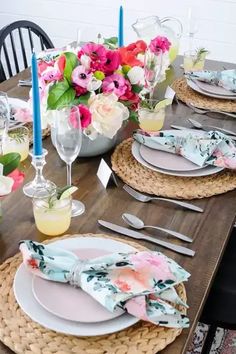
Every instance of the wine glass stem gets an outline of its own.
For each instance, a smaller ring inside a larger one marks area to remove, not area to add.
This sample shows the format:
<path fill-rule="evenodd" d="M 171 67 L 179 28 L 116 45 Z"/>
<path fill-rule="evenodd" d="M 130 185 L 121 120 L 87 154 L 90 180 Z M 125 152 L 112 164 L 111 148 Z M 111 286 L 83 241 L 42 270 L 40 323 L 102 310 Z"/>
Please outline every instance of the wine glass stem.
<path fill-rule="evenodd" d="M 70 186 L 71 186 L 71 163 L 67 164 L 67 185 Z"/>

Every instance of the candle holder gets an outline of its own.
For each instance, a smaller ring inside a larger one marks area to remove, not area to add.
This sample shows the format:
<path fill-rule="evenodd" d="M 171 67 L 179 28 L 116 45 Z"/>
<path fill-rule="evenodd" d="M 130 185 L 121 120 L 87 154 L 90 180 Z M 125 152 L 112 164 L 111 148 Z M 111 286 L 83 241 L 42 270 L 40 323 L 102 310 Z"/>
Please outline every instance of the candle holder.
<path fill-rule="evenodd" d="M 45 157 L 48 153 L 46 149 L 43 149 L 43 154 L 38 156 L 34 156 L 32 152 L 29 153 L 32 158 L 32 162 L 31 162 L 34 167 L 36 171 L 36 174 L 34 180 L 24 185 L 23 190 L 24 194 L 29 197 L 38 197 L 42 198 L 46 197 L 52 193 L 52 191 L 56 189 L 56 185 L 52 182 L 44 178 L 43 175 L 42 171 L 45 164 L 46 164 Z"/>

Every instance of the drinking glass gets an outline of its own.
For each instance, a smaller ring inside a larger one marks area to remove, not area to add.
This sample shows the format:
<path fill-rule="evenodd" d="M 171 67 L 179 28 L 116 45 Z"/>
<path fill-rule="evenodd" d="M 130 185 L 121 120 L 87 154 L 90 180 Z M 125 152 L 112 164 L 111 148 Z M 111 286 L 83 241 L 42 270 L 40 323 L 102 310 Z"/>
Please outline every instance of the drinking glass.
<path fill-rule="evenodd" d="M 10 128 L 7 135 L 3 140 L 2 146 L 3 152 L 4 154 L 8 153 L 15 152 L 19 153 L 21 156 L 21 162 L 25 160 L 28 156 L 29 152 L 29 131 L 26 127 L 22 126 L 20 127 Z"/>
<path fill-rule="evenodd" d="M 165 116 L 165 106 L 163 107 L 155 108 L 159 101 L 151 99 L 151 100 L 146 99 L 145 102 L 146 106 L 143 106 L 139 107 L 138 111 L 138 115 L 139 125 L 141 129 L 147 132 L 155 132 L 161 130 L 164 124 Z"/>
<path fill-rule="evenodd" d="M 10 117 L 10 108 L 8 100 L 8 97 L 6 93 L 0 91 L 0 155 L 2 155 L 2 145 L 4 136 L 5 136 L 8 129 Z"/>
<path fill-rule="evenodd" d="M 73 163 L 77 157 L 80 151 L 82 143 L 82 131 L 79 110 L 75 105 L 70 107 L 63 107 L 57 111 L 56 115 L 55 124 L 55 142 L 57 151 L 60 157 L 67 165 L 67 185 L 71 186 L 71 167 Z M 85 211 L 85 207 L 83 203 L 76 200 L 72 200 L 72 217 L 80 215 Z"/>
<path fill-rule="evenodd" d="M 46 198 L 33 198 L 33 210 L 36 226 L 39 231 L 46 235 L 53 236 L 62 234 L 67 231 L 70 225 L 71 221 L 71 197 L 65 198 L 63 200 L 59 200 L 54 196 L 52 195 Z"/>
<path fill-rule="evenodd" d="M 153 53 L 150 49 L 147 49 L 145 53 L 144 62 L 144 70 L 145 80 L 148 87 L 149 93 L 150 91 L 149 99 L 153 99 L 154 91 L 156 85 L 159 81 L 161 77 L 162 67 L 162 51 L 158 54 Z"/>
<path fill-rule="evenodd" d="M 205 61 L 205 57 L 203 56 L 198 56 L 196 51 L 189 51 L 184 53 L 184 61 L 183 65 L 184 69 L 185 72 L 194 71 L 200 71 L 204 69 Z"/>

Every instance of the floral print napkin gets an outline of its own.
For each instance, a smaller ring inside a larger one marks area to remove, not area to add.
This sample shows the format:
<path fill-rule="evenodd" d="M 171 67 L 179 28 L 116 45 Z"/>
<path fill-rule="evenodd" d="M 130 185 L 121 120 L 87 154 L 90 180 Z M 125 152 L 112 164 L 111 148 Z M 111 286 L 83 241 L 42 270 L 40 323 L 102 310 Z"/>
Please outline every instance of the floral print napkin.
<path fill-rule="evenodd" d="M 212 165 L 232 169 L 236 169 L 236 142 L 224 134 L 217 131 L 203 132 L 200 133 L 188 130 L 184 130 L 180 131 L 176 130 L 165 130 L 151 134 L 138 129 L 133 135 L 134 139 L 140 143 L 150 148 L 164 151 L 180 155 L 201 167 L 205 165 Z"/>
<path fill-rule="evenodd" d="M 224 88 L 229 91 L 235 92 L 236 94 L 236 71 L 235 69 L 233 70 L 213 71 L 201 71 L 189 72 L 185 74 L 185 76 L 191 79 L 193 79 L 205 82 L 213 85 L 220 86 Z"/>
<path fill-rule="evenodd" d="M 127 253 L 115 253 L 92 259 L 86 260 L 80 260 L 76 255 L 69 251 L 53 247 L 53 245 L 45 245 L 30 240 L 26 240 L 21 242 L 19 247 L 23 257 L 23 261 L 28 270 L 35 275 L 48 280 L 71 284 L 80 287 L 110 311 L 114 311 L 115 308 L 120 307 L 132 315 L 143 320 L 148 321 L 161 326 L 177 328 L 184 328 L 189 326 L 189 320 L 186 315 L 176 309 L 175 305 L 179 304 L 185 307 L 188 307 L 180 298 L 175 290 L 175 286 L 180 283 L 188 280 L 190 274 L 175 262 L 161 253 L 148 251 Z"/>

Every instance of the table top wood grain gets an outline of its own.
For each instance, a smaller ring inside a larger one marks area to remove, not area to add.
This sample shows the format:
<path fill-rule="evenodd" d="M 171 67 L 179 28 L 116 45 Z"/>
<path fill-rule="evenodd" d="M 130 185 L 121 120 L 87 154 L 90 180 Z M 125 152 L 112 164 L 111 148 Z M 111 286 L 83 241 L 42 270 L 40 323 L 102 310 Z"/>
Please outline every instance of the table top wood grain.
<path fill-rule="evenodd" d="M 97 220 L 102 219 L 123 225 L 121 216 L 124 211 L 135 214 L 142 218 L 146 224 L 156 225 L 178 231 L 193 238 L 192 248 L 197 252 L 194 258 L 185 257 L 153 245 L 147 242 L 141 242 L 152 250 L 159 250 L 175 260 L 191 273 L 191 278 L 186 285 L 189 308 L 188 313 L 191 323 L 191 327 L 183 331 L 176 341 L 163 350 L 162 354 L 180 354 L 186 352 L 210 288 L 233 226 L 236 213 L 236 191 L 205 199 L 193 201 L 199 206 L 205 209 L 203 214 L 184 210 L 179 207 L 161 202 L 141 203 L 131 198 L 122 188 L 123 183 L 119 179 L 119 187 L 111 186 L 105 190 L 96 175 L 101 156 L 92 158 L 79 158 L 72 166 L 72 182 L 79 187 L 78 191 L 74 194 L 74 198 L 81 200 L 86 205 L 86 211 L 83 215 L 73 219 L 68 233 L 75 234 L 91 232 L 117 235 L 117 239 L 125 241 L 126 237 L 109 232 L 99 227 Z M 1 263 L 9 257 L 14 255 L 18 250 L 18 242 L 23 239 L 30 239 L 41 241 L 48 238 L 38 232 L 34 222 L 31 199 L 27 198 L 20 189 L 4 199 L 3 204 L 3 219 L 0 225 L 0 259 Z M 236 120 L 216 114 L 210 116 L 195 114 L 182 103 L 174 104 L 167 111 L 167 117 L 164 128 L 168 128 L 172 122 L 181 125 L 185 124 L 186 118 L 191 116 L 204 122 L 236 131 Z M 66 166 L 60 159 L 49 138 L 42 143 L 49 152 L 44 172 L 47 178 L 62 186 L 66 184 Z M 28 98 L 29 89 L 17 86 L 19 78 L 25 79 L 31 76 L 28 69 L 18 75 L 0 84 L 0 91 L 6 91 L 10 97 L 16 97 L 24 99 Z M 167 84 L 171 83 L 176 76 L 182 75 L 182 71 L 179 67 L 181 58 L 177 59 L 174 68 L 169 69 L 167 81 L 160 85 L 157 95 L 162 95 Z M 26 174 L 26 182 L 34 178 L 34 172 L 29 158 L 23 164 Z M 231 64 L 208 61 L 207 66 L 212 69 L 232 68 L 236 66 Z M 8 348 L 0 343 L 0 354 L 7 354 L 12 353 Z M 103 156 L 110 165 L 110 153 Z M 132 129 L 132 125 L 127 129 L 127 136 Z M 177 239 L 171 241 L 181 244 Z M 165 236 L 157 235 L 164 239 Z"/>

